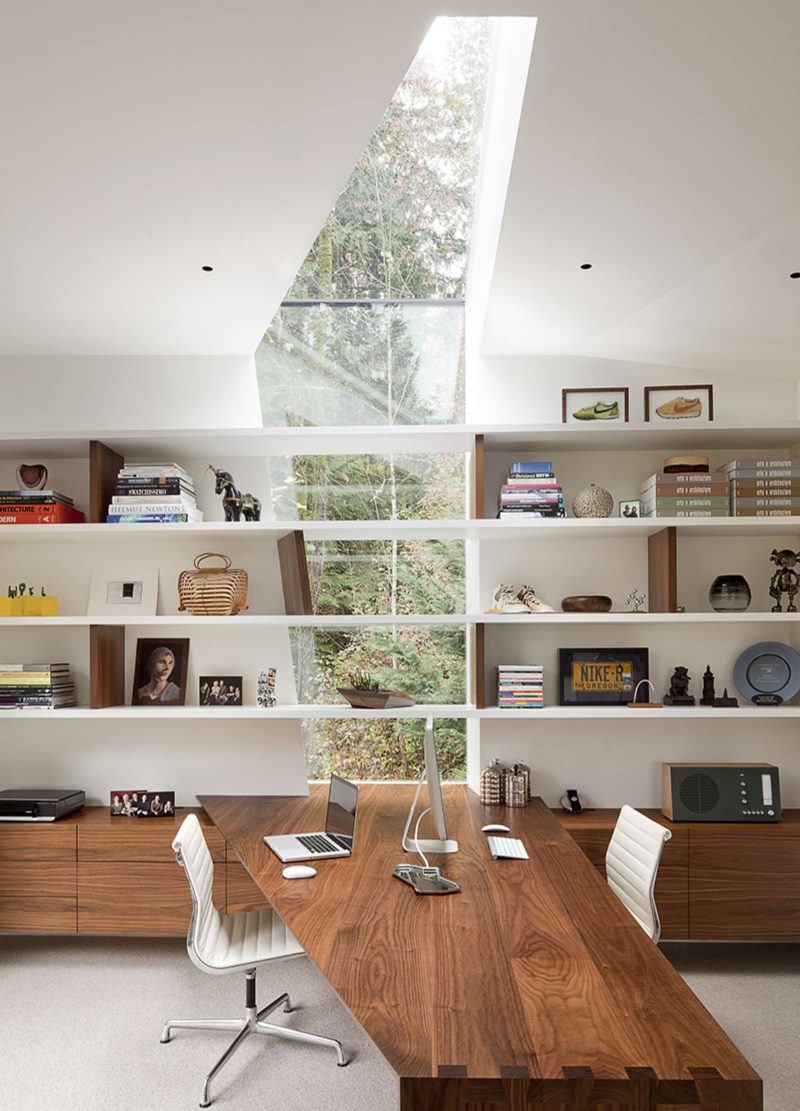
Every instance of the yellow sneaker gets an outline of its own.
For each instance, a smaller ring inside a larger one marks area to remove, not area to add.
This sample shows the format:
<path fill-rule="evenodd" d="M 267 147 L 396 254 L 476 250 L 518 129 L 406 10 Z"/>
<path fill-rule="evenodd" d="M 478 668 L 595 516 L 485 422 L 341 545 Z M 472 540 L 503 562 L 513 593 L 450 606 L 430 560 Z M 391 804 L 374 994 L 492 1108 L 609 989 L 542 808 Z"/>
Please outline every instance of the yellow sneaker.
<path fill-rule="evenodd" d="M 698 417 L 702 414 L 702 403 L 700 397 L 689 399 L 682 397 L 677 397 L 656 408 L 657 416 L 668 419 Z"/>

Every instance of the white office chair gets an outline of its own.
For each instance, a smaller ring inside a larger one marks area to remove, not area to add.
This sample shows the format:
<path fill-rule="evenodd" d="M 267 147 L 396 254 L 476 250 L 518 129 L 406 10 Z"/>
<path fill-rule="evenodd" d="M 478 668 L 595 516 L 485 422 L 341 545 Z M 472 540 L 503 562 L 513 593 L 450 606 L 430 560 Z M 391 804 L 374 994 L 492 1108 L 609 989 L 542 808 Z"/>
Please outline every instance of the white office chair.
<path fill-rule="evenodd" d="M 184 868 L 190 887 L 193 909 L 187 937 L 188 953 L 194 964 L 203 971 L 214 974 L 244 971 L 246 992 L 245 1015 L 243 1019 L 193 1020 L 172 1020 L 165 1023 L 161 1038 L 162 1043 L 169 1042 L 171 1029 L 232 1030 L 237 1035 L 207 1076 L 200 1107 L 210 1107 L 209 1091 L 211 1080 L 250 1034 L 260 1034 L 330 1047 L 336 1051 L 339 1066 L 345 1066 L 348 1061 L 341 1044 L 334 1039 L 264 1022 L 263 1019 L 282 1005 L 285 1013 L 292 1010 L 289 994 L 283 994 L 258 1012 L 256 1008 L 256 967 L 268 961 L 304 955 L 302 947 L 273 909 L 256 910 L 233 915 L 221 914 L 212 903 L 213 862 L 197 817 L 191 813 L 183 822 L 172 844 L 179 864 Z"/>
<path fill-rule="evenodd" d="M 660 923 L 654 896 L 654 888 L 663 846 L 671 837 L 671 831 L 625 804 L 621 810 L 606 855 L 606 875 L 610 887 L 652 940 L 657 944 L 660 936 Z"/>

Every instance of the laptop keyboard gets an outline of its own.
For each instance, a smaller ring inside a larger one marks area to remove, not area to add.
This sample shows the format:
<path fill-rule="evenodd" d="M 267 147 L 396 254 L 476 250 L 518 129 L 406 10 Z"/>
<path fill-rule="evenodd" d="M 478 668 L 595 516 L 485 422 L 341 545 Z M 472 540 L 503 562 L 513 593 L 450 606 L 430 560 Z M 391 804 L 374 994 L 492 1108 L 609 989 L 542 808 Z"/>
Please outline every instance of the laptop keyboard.
<path fill-rule="evenodd" d="M 313 853 L 326 853 L 336 851 L 343 847 L 330 840 L 326 837 L 319 835 L 307 835 L 305 836 L 298 836 L 297 839 L 308 852 Z"/>

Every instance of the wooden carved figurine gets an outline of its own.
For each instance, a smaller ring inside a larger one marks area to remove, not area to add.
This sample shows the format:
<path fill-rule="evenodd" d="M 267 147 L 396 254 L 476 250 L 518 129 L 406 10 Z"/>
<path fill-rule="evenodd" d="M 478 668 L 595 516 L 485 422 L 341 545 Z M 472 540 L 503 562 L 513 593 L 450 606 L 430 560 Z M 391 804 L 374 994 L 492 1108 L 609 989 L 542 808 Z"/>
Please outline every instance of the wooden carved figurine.
<path fill-rule="evenodd" d="M 669 691 L 664 698 L 664 705 L 695 705 L 694 696 L 688 694 L 690 678 L 687 667 L 677 666 L 671 678 Z"/>
<path fill-rule="evenodd" d="M 236 488 L 232 475 L 228 472 L 209 465 L 209 469 L 216 475 L 215 493 L 222 496 L 225 520 L 237 522 L 243 517 L 245 521 L 260 521 L 261 513 L 261 501 L 253 495 L 248 493 L 243 494 Z"/>
<path fill-rule="evenodd" d="M 798 612 L 794 602 L 800 580 L 794 568 L 800 558 L 800 552 L 795 552 L 790 549 L 777 550 L 773 549 L 770 559 L 778 566 L 771 578 L 769 592 L 775 603 L 772 608 L 772 612 L 782 612 L 781 595 L 786 592 L 788 596 L 787 612 Z"/>

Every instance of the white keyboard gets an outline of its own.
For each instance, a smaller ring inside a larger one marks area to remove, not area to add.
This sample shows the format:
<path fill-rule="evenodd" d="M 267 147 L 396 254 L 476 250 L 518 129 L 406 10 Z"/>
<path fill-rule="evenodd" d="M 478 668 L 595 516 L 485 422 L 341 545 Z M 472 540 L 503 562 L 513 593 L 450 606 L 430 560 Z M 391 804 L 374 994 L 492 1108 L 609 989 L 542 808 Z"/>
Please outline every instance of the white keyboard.
<path fill-rule="evenodd" d="M 522 841 L 518 839 L 506 837 L 489 836 L 487 840 L 492 858 L 506 858 L 527 860 L 529 857 Z"/>

